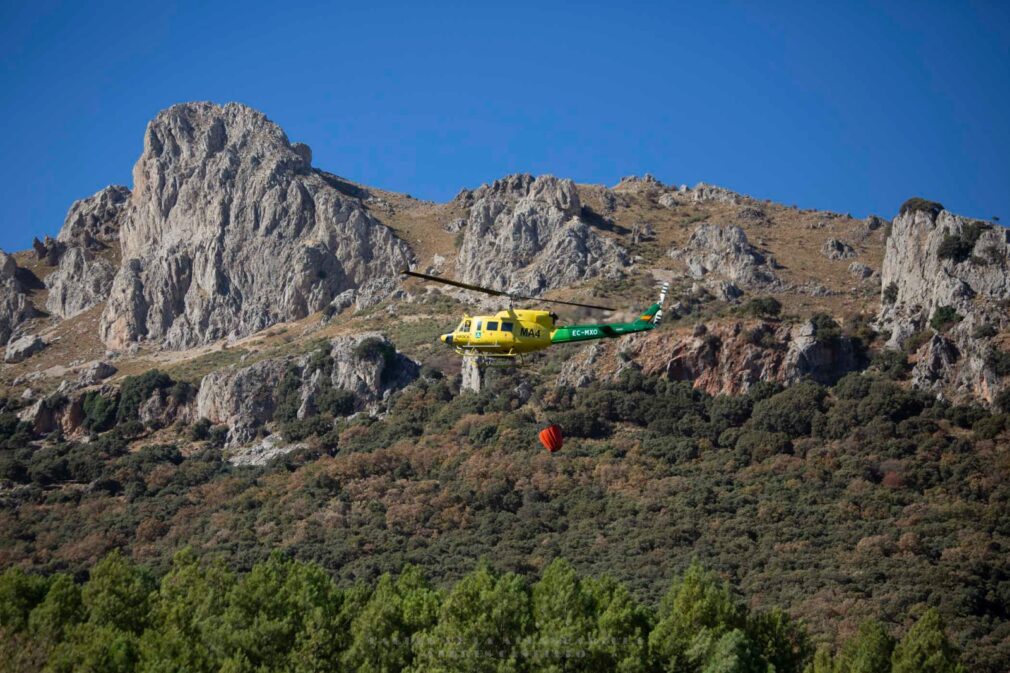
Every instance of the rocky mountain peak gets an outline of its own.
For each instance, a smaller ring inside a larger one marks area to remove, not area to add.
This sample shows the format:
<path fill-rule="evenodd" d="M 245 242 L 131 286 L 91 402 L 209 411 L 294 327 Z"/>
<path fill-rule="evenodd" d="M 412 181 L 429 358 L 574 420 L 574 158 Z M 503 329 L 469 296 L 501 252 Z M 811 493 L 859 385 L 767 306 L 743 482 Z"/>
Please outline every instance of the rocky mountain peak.
<path fill-rule="evenodd" d="M 914 379 L 919 384 L 954 396 L 991 401 L 1006 382 L 1001 383 L 1002 374 L 992 364 L 996 347 L 991 338 L 1010 324 L 1010 275 L 1006 272 L 1010 259 L 1010 230 L 981 221 L 954 215 L 929 201 L 918 207 L 905 206 L 892 223 L 881 271 L 882 291 L 879 328 L 890 333 L 889 346 L 900 349 L 914 336 L 928 329 L 938 334 L 928 340 L 918 361 Z"/>
<path fill-rule="evenodd" d="M 590 277 L 620 274 L 628 264 L 628 255 L 620 245 L 596 232 L 583 216 L 583 206 L 573 181 L 547 175 L 536 177 L 526 174 L 505 177 L 468 193 L 469 214 L 463 229 L 463 238 L 457 261 L 459 275 L 464 281 L 533 294 L 547 289 L 575 284 Z"/>
<path fill-rule="evenodd" d="M 272 324 L 300 318 L 324 307 L 342 292 L 387 279 L 412 261 L 411 249 L 388 228 L 376 220 L 331 175 L 312 169 L 309 147 L 291 144 L 282 129 L 261 113 L 240 104 L 185 103 L 162 111 L 147 127 L 143 153 L 134 167 L 134 190 L 120 236 L 124 260 L 115 277 L 101 325 L 102 339 L 111 347 L 120 348 L 141 339 L 156 340 L 169 347 L 182 348 L 222 338 L 249 334 Z"/>

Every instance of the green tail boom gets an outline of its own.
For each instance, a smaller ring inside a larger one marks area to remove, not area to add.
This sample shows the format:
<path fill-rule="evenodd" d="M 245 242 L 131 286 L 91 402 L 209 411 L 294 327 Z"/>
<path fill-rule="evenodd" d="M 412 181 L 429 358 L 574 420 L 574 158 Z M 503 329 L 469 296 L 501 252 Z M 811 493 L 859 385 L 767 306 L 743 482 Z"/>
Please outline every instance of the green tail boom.
<path fill-rule="evenodd" d="M 621 323 L 595 324 L 564 326 L 556 328 L 551 334 L 551 343 L 565 343 L 607 338 L 614 338 L 633 333 L 647 331 L 654 329 L 658 323 L 657 318 L 660 314 L 662 302 L 651 305 L 635 322 Z"/>

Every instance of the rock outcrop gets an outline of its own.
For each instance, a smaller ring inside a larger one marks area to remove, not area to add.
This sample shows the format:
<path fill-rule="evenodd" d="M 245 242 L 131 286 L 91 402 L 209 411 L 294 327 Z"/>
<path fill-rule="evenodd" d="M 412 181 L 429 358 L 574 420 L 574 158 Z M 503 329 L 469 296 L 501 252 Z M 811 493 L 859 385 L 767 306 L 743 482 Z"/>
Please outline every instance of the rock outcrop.
<path fill-rule="evenodd" d="M 69 318 L 107 300 L 117 270 L 111 262 L 99 255 L 102 250 L 117 244 L 121 228 L 128 215 L 129 189 L 122 186 L 110 186 L 85 199 L 77 200 L 69 210 L 57 239 L 46 238 L 43 243 L 36 239 L 33 245 L 38 257 L 57 269 L 46 277 L 45 282 L 48 292 L 46 310 L 60 319 Z"/>
<path fill-rule="evenodd" d="M 74 202 L 70 208 L 57 239 L 68 246 L 80 246 L 91 249 L 100 248 L 109 243 L 118 240 L 130 197 L 130 189 L 124 186 L 114 185 L 105 188 L 90 197 Z"/>
<path fill-rule="evenodd" d="M 469 204 L 469 213 L 457 261 L 458 275 L 463 281 L 535 296 L 544 290 L 575 284 L 592 277 L 620 275 L 629 263 L 627 252 L 615 242 L 596 233 L 583 217 L 579 195 L 573 182 L 548 176 L 513 175 L 467 193 L 464 202 Z"/>
<path fill-rule="evenodd" d="M 356 336 L 335 338 L 326 345 L 325 350 L 308 356 L 265 360 L 248 366 L 219 370 L 204 377 L 196 401 L 196 415 L 229 427 L 228 447 L 247 445 L 265 432 L 264 426 L 274 420 L 279 408 L 285 408 L 290 420 L 307 417 L 318 413 L 326 398 L 334 389 L 353 394 L 352 410 L 376 410 L 388 394 L 407 385 L 419 375 L 419 364 L 396 351 L 392 344 L 378 333 L 366 333 Z"/>
<path fill-rule="evenodd" d="M 931 339 L 920 352 L 913 379 L 916 383 L 952 399 L 977 399 L 990 402 L 1008 382 L 990 365 L 999 346 L 993 337 L 1010 326 L 1010 230 L 955 215 L 934 204 L 925 203 L 928 207 L 907 207 L 893 220 L 881 271 L 882 291 L 878 328 L 890 333 L 888 345 L 893 348 L 901 348 L 910 336 L 927 328 L 939 308 L 956 316 L 955 323 L 939 326 L 945 334 Z"/>
<path fill-rule="evenodd" d="M 846 373 L 866 367 L 865 357 L 853 341 L 843 336 L 818 331 L 816 324 L 810 321 L 796 325 L 774 322 L 697 324 L 691 334 L 673 334 L 665 330 L 636 335 L 617 341 L 602 342 L 582 350 L 564 365 L 558 381 L 578 387 L 600 379 L 615 379 L 627 368 L 636 368 L 648 375 L 658 375 L 674 380 L 691 381 L 695 387 L 711 394 L 742 394 L 759 381 L 792 383 L 808 378 L 826 384 L 833 383 Z"/>
<path fill-rule="evenodd" d="M 36 313 L 26 294 L 26 289 L 18 278 L 18 266 L 12 256 L 0 251 L 0 343 L 7 343 L 18 326 L 33 317 Z"/>
<path fill-rule="evenodd" d="M 274 323 L 298 319 L 323 308 L 340 293 L 380 278 L 391 277 L 414 260 L 408 247 L 387 227 L 370 217 L 347 182 L 311 167 L 307 148 L 293 147 L 281 129 L 259 112 L 238 104 L 191 103 L 174 106 L 160 113 L 147 127 L 143 153 L 134 168 L 134 189 L 120 232 L 123 262 L 115 278 L 102 320 L 101 336 L 110 348 L 120 348 L 142 339 L 158 341 L 171 348 L 182 348 L 230 336 L 248 335 Z"/>
<path fill-rule="evenodd" d="M 697 279 L 722 278 L 745 288 L 766 288 L 777 285 L 779 281 L 772 269 L 771 261 L 750 244 L 745 233 L 740 227 L 729 225 L 704 224 L 695 229 L 685 247 L 670 250 L 669 255 L 684 262 L 691 277 Z"/>
<path fill-rule="evenodd" d="M 861 280 L 869 278 L 874 275 L 873 269 L 865 264 L 858 262 L 852 262 L 848 268 L 848 273 L 857 279 Z"/>
<path fill-rule="evenodd" d="M 106 300 L 111 289 L 116 270 L 110 262 L 98 256 L 85 246 L 75 246 L 69 248 L 61 257 L 57 269 L 46 277 L 45 284 L 49 292 L 46 303 L 46 308 L 50 313 L 63 319 L 72 317 Z"/>
<path fill-rule="evenodd" d="M 5 350 L 4 359 L 5 363 L 12 364 L 21 362 L 44 349 L 47 343 L 38 335 L 26 335 L 8 343 Z"/>
<path fill-rule="evenodd" d="M 856 250 L 848 244 L 835 238 L 830 238 L 826 240 L 821 249 L 821 254 L 831 260 L 837 260 L 850 259 L 857 256 Z"/>

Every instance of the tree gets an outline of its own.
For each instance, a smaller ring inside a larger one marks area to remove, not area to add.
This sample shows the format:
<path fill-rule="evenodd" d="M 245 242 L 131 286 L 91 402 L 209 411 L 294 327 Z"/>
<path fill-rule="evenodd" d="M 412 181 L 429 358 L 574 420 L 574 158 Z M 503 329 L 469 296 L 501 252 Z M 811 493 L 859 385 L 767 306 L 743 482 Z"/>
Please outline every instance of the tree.
<path fill-rule="evenodd" d="M 945 635 L 940 614 L 935 608 L 931 608 L 918 620 L 895 647 L 892 655 L 891 666 L 892 673 L 963 673 L 964 669 L 958 662 L 958 654 Z"/>
<path fill-rule="evenodd" d="M 800 672 L 811 654 L 811 646 L 806 632 L 800 623 L 793 621 L 782 609 L 774 608 L 770 610 L 753 614 L 748 618 L 747 633 L 764 658 L 778 673 Z"/>
<path fill-rule="evenodd" d="M 0 575 L 0 627 L 13 631 L 20 631 L 26 629 L 30 612 L 46 596 L 47 586 L 46 578 L 26 573 L 20 568 L 11 566 Z"/>
<path fill-rule="evenodd" d="M 597 621 L 597 640 L 591 645 L 590 656 L 598 665 L 596 670 L 611 670 L 623 673 L 638 673 L 647 670 L 649 660 L 648 645 L 648 636 L 651 626 L 649 612 L 634 600 L 626 586 L 608 577 L 598 579 L 588 578 L 583 580 L 583 589 L 593 597 Z"/>
<path fill-rule="evenodd" d="M 415 634 L 431 627 L 437 619 L 440 597 L 430 586 L 419 568 L 407 565 L 397 582 L 387 573 L 380 578 L 371 598 L 351 624 L 351 643 L 343 658 L 348 669 L 365 673 L 383 673 L 405 670 L 411 665 L 413 658 L 411 642 Z"/>
<path fill-rule="evenodd" d="M 146 673 L 178 671 L 213 671 L 221 664 L 214 652 L 215 635 L 214 631 L 226 608 L 226 597 L 236 582 L 235 576 L 220 563 L 202 565 L 192 551 L 187 548 L 175 554 L 171 571 L 162 578 L 157 599 L 153 606 L 151 620 L 152 628 L 144 633 L 140 645 L 141 670 Z"/>
<path fill-rule="evenodd" d="M 53 579 L 44 600 L 31 611 L 28 622 L 31 633 L 42 641 L 54 644 L 62 640 L 70 628 L 83 621 L 85 614 L 80 587 L 74 583 L 71 576 L 64 574 L 58 574 Z"/>
<path fill-rule="evenodd" d="M 482 565 L 458 582 L 441 607 L 438 624 L 415 643 L 415 670 L 427 673 L 468 673 L 479 670 L 506 673 L 526 670 L 528 654 L 523 647 L 532 631 L 532 619 L 529 593 L 520 576 L 510 573 L 498 576 L 486 565 Z"/>
<path fill-rule="evenodd" d="M 837 656 L 835 673 L 891 673 L 891 658 L 894 647 L 894 641 L 881 624 L 874 620 L 868 620 L 861 625 L 857 634 L 847 641 Z"/>
<path fill-rule="evenodd" d="M 731 597 L 728 584 L 718 579 L 713 573 L 704 570 L 694 562 L 680 580 L 675 581 L 661 603 L 658 616 L 659 620 L 649 636 L 649 648 L 653 658 L 665 671 L 689 671 L 696 670 L 688 663 L 694 658 L 691 653 L 695 638 L 703 631 L 713 643 L 724 633 L 744 625 L 743 611 Z"/>
<path fill-rule="evenodd" d="M 329 670 L 339 668 L 339 656 L 347 644 L 347 623 L 342 617 L 343 595 L 328 574 L 316 564 L 296 562 L 274 552 L 267 561 L 255 565 L 230 591 L 214 644 L 228 655 L 224 664 L 242 669 L 246 662 L 253 669 Z"/>
<path fill-rule="evenodd" d="M 588 655 L 588 651 L 596 637 L 596 618 L 593 597 L 583 590 L 582 583 L 570 563 L 558 558 L 549 565 L 538 582 L 532 587 L 532 608 L 534 625 L 536 630 L 532 646 L 535 658 L 533 670 L 552 673 L 598 670 Z"/>
<path fill-rule="evenodd" d="M 48 663 L 48 668 L 55 673 L 135 673 L 139 655 L 137 637 L 134 633 L 121 630 L 111 626 L 86 622 L 76 626 L 71 630 L 67 639 L 56 648 Z"/>
<path fill-rule="evenodd" d="M 733 629 L 716 638 L 711 630 L 705 630 L 696 637 L 688 654 L 689 658 L 697 662 L 699 673 L 767 673 L 771 669 L 761 656 L 758 648 L 741 629 Z"/>
<path fill-rule="evenodd" d="M 126 632 L 140 634 L 148 624 L 151 595 L 155 585 L 149 573 L 117 550 L 113 551 L 92 568 L 90 577 L 82 592 L 83 603 L 91 623 L 100 626 L 106 626 Z"/>

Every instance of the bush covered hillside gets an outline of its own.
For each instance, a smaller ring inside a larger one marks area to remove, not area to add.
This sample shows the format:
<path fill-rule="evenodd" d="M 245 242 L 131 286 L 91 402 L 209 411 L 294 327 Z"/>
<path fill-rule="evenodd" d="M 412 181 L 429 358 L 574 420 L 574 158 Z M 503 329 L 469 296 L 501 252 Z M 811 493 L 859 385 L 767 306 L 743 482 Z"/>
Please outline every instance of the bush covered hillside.
<path fill-rule="evenodd" d="M 814 656 L 804 627 L 779 610 L 750 610 L 719 577 L 694 565 L 671 584 L 657 606 L 642 606 L 624 585 L 608 577 L 581 577 L 569 563 L 555 559 L 537 579 L 496 572 L 484 563 L 444 590 L 433 587 L 416 567 L 409 566 L 397 576 L 384 574 L 374 583 L 340 588 L 323 568 L 274 554 L 245 573 L 234 573 L 219 562 L 200 562 L 189 549 L 177 553 L 169 571 L 160 579 L 115 552 L 96 564 L 83 586 L 64 573 L 43 580 L 12 568 L 0 575 L 0 670 L 117 673 L 167 671 L 213 672 L 220 671 L 432 671 L 468 673 L 474 671 L 587 672 L 714 671 L 799 673 L 807 662 L 812 673 L 847 671 L 910 673 L 962 671 L 936 610 L 928 610 L 898 642 L 879 621 L 865 621 L 835 657 L 823 647 Z"/>
<path fill-rule="evenodd" d="M 566 558 L 582 576 L 611 577 L 628 591 L 628 611 L 643 610 L 637 637 L 651 648 L 618 653 L 657 670 L 764 670 L 770 646 L 753 620 L 778 608 L 791 617 L 790 643 L 806 632 L 789 671 L 809 662 L 818 672 L 871 646 L 889 652 L 895 638 L 894 671 L 928 670 L 899 662 L 925 651 L 909 640 L 929 640 L 946 661 L 955 656 L 938 635 L 941 621 L 969 671 L 1004 671 L 1010 658 L 1010 575 L 1007 510 L 1010 487 L 1006 413 L 948 404 L 894 382 L 904 369 L 889 360 L 880 369 L 847 375 L 833 386 L 757 384 L 744 396 L 710 396 L 685 384 L 627 371 L 613 383 L 573 389 L 540 382 L 528 372 L 490 377 L 482 393 L 458 393 L 457 383 L 432 370 L 392 398 L 387 415 L 343 417 L 341 404 L 281 427 L 305 446 L 262 467 L 236 467 L 221 458 L 225 434 L 204 421 L 158 430 L 139 421 L 132 410 L 146 394 L 190 396 L 187 387 L 155 372 L 124 383 L 120 396 L 90 402 L 93 430 L 89 441 L 63 441 L 57 432 L 44 443 L 13 415 L 13 399 L 0 419 L 4 488 L 0 524 L 0 563 L 31 575 L 9 574 L 4 603 L 7 644 L 73 669 L 89 657 L 124 657 L 129 666 L 154 650 L 181 652 L 203 642 L 212 667 L 237 656 L 226 670 L 282 670 L 286 653 L 251 653 L 262 638 L 225 633 L 228 624 L 255 624 L 260 611 L 281 622 L 298 648 L 329 648 L 321 657 L 352 657 L 361 625 L 341 607 L 368 600 L 362 583 L 390 593 L 397 582 L 380 578 L 412 564 L 407 583 L 424 574 L 442 594 L 410 605 L 424 614 L 371 616 L 386 628 L 479 635 L 488 622 L 453 603 L 453 595 L 503 596 L 520 607 L 493 612 L 498 599 L 477 601 L 513 640 L 554 637 L 537 608 L 537 577 L 574 576 L 553 560 Z M 701 641 L 694 627 L 664 637 L 664 619 L 704 619 L 661 600 L 674 576 L 706 577 L 692 562 L 739 587 L 751 618 L 733 598 Z M 101 562 L 103 581 L 142 595 L 135 621 L 116 627 L 95 616 L 95 564 L 116 548 L 144 565 L 143 571 L 116 556 Z M 32 632 L 33 607 L 54 591 L 83 592 L 83 604 L 63 619 L 85 623 L 44 640 Z M 286 598 L 273 588 L 242 599 L 242 587 L 285 585 L 285 573 L 322 587 L 309 598 Z M 601 625 L 600 591 L 624 592 L 605 580 L 584 580 L 585 598 L 563 593 Z M 537 444 L 536 433 L 549 420 L 564 426 L 567 438 L 563 451 L 550 456 Z M 432 660 L 417 670 L 476 670 L 482 668 Z M 540 666 L 516 654 L 516 670 L 563 670 Z M 218 630 L 171 621 L 201 615 Z M 215 592 L 188 589 L 190 582 L 211 582 Z M 199 610 L 176 607 L 173 601 L 199 601 Z M 281 616 L 298 605 L 295 623 Z M 298 564 L 270 556 L 277 549 Z"/>

